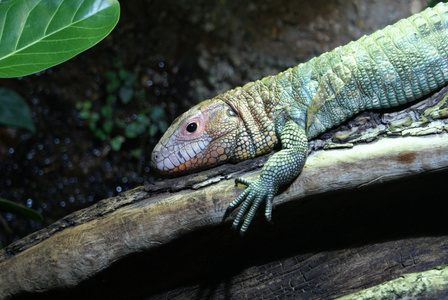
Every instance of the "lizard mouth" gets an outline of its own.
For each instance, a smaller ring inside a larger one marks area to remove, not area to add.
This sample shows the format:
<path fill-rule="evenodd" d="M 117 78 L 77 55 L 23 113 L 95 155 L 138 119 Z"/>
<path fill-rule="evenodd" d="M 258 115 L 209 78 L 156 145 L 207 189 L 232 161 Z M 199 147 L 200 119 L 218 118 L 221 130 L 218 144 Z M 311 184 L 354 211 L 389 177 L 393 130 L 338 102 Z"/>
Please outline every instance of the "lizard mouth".
<path fill-rule="evenodd" d="M 210 142 L 208 139 L 202 139 L 194 142 L 190 142 L 186 144 L 181 146 L 173 147 L 170 149 L 163 147 L 163 145 L 157 145 L 152 154 L 151 161 L 152 166 L 158 170 L 163 173 L 169 173 L 185 171 L 189 169 L 194 166 L 197 161 L 196 156 L 204 149 L 205 149 Z"/>

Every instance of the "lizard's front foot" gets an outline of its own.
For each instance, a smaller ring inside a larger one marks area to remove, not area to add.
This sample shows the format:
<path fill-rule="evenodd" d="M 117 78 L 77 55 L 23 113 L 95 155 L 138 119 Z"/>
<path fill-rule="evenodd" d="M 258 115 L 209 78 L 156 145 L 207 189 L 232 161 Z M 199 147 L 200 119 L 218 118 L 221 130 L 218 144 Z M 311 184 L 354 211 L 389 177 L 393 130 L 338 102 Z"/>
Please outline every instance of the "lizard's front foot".
<path fill-rule="evenodd" d="M 230 203 L 224 215 L 224 220 L 239 204 L 241 206 L 233 223 L 232 227 L 236 230 L 244 218 L 240 231 L 242 235 L 245 233 L 257 210 L 264 200 L 266 202 L 265 215 L 269 223 L 271 221 L 272 207 L 272 202 L 280 187 L 291 183 L 300 173 L 303 168 L 306 159 L 308 148 L 307 137 L 303 128 L 299 126 L 294 121 L 290 120 L 286 122 L 281 134 L 281 138 L 283 149 L 271 156 L 261 170 L 260 177 L 252 182 L 242 178 L 237 178 L 235 182 L 244 184 L 248 186 L 246 190 L 238 197 Z"/>
<path fill-rule="evenodd" d="M 244 218 L 244 220 L 239 233 L 243 236 L 255 215 L 256 212 L 264 200 L 266 202 L 265 215 L 268 222 L 271 222 L 272 206 L 272 201 L 277 192 L 278 188 L 273 186 L 272 182 L 267 182 L 261 178 L 253 181 L 250 181 L 243 178 L 236 178 L 235 183 L 241 183 L 248 186 L 246 190 L 238 197 L 230 203 L 223 217 L 224 221 L 236 207 L 242 204 L 232 225 L 232 229 L 236 230 Z"/>

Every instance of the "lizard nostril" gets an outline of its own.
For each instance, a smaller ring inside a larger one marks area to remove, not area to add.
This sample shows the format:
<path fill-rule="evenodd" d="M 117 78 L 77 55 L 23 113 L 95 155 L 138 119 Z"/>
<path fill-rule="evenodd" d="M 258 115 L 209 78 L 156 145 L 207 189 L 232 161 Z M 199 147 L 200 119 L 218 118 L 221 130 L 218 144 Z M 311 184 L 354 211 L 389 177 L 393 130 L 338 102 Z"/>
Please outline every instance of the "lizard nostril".
<path fill-rule="evenodd" d="M 159 152 L 153 152 L 152 154 L 152 158 L 153 162 L 154 160 L 158 160 L 159 158 Z"/>

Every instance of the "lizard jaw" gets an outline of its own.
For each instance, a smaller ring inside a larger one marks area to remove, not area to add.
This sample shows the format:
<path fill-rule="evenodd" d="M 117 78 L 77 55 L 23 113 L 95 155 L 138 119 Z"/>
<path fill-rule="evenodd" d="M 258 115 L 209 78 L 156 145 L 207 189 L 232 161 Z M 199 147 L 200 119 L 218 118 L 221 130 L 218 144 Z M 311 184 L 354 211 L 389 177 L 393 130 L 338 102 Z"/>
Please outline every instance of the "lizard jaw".
<path fill-rule="evenodd" d="M 211 139 L 208 137 L 203 137 L 203 138 L 194 142 L 190 142 L 184 146 L 178 147 L 167 148 L 166 146 L 159 144 L 156 146 L 152 154 L 151 161 L 152 166 L 154 167 L 162 173 L 176 173 L 181 172 L 187 170 L 194 164 L 195 160 L 195 156 L 203 150 L 210 143 Z"/>

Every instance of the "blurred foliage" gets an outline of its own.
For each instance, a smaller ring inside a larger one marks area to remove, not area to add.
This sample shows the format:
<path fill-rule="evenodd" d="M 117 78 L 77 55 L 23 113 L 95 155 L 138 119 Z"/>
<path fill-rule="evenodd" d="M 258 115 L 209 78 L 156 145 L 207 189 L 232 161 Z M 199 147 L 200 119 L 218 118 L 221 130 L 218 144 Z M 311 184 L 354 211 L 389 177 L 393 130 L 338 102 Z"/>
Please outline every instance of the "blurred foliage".
<path fill-rule="evenodd" d="M 114 69 L 105 73 L 106 82 L 106 90 L 107 94 L 103 103 L 95 102 L 88 100 L 77 103 L 76 107 L 79 111 L 79 116 L 88 122 L 88 126 L 92 133 L 98 138 L 103 141 L 107 141 L 113 150 L 118 151 L 127 140 L 140 138 L 143 139 L 154 136 L 159 132 L 163 132 L 167 129 L 168 125 L 165 119 L 165 112 L 160 106 L 150 106 L 146 100 L 146 92 L 144 88 L 138 84 L 138 76 L 139 70 L 137 67 L 133 72 L 116 65 Z M 140 157 L 144 143 L 140 143 L 141 147 L 136 147 L 131 150 L 132 155 L 136 158 Z"/>
<path fill-rule="evenodd" d="M 93 46 L 109 34 L 118 22 L 120 13 L 120 7 L 117 0 L 83 0 L 81 4 L 77 1 L 69 0 L 5 0 L 0 2 L 0 78 L 10 78 L 28 75 L 48 68 L 63 62 Z M 24 100 L 16 92 L 6 89 L 0 89 L 0 124 L 29 130 L 35 133 L 35 129 L 31 116 L 30 111 Z M 29 208 L 6 199 L 0 198 L 0 212 L 9 212 L 41 222 L 43 218 L 41 214 Z"/>
<path fill-rule="evenodd" d="M 44 220 L 42 215 L 36 211 L 23 205 L 14 202 L 6 199 L 0 198 L 0 211 L 13 213 L 20 216 L 31 219 L 35 221 L 42 222 Z"/>
<path fill-rule="evenodd" d="M 5 88 L 0 88 L 0 124 L 7 126 L 20 128 L 29 130 L 34 133 L 35 131 L 35 127 L 33 123 L 31 115 L 30 110 L 23 98 L 20 95 L 13 91 Z"/>

